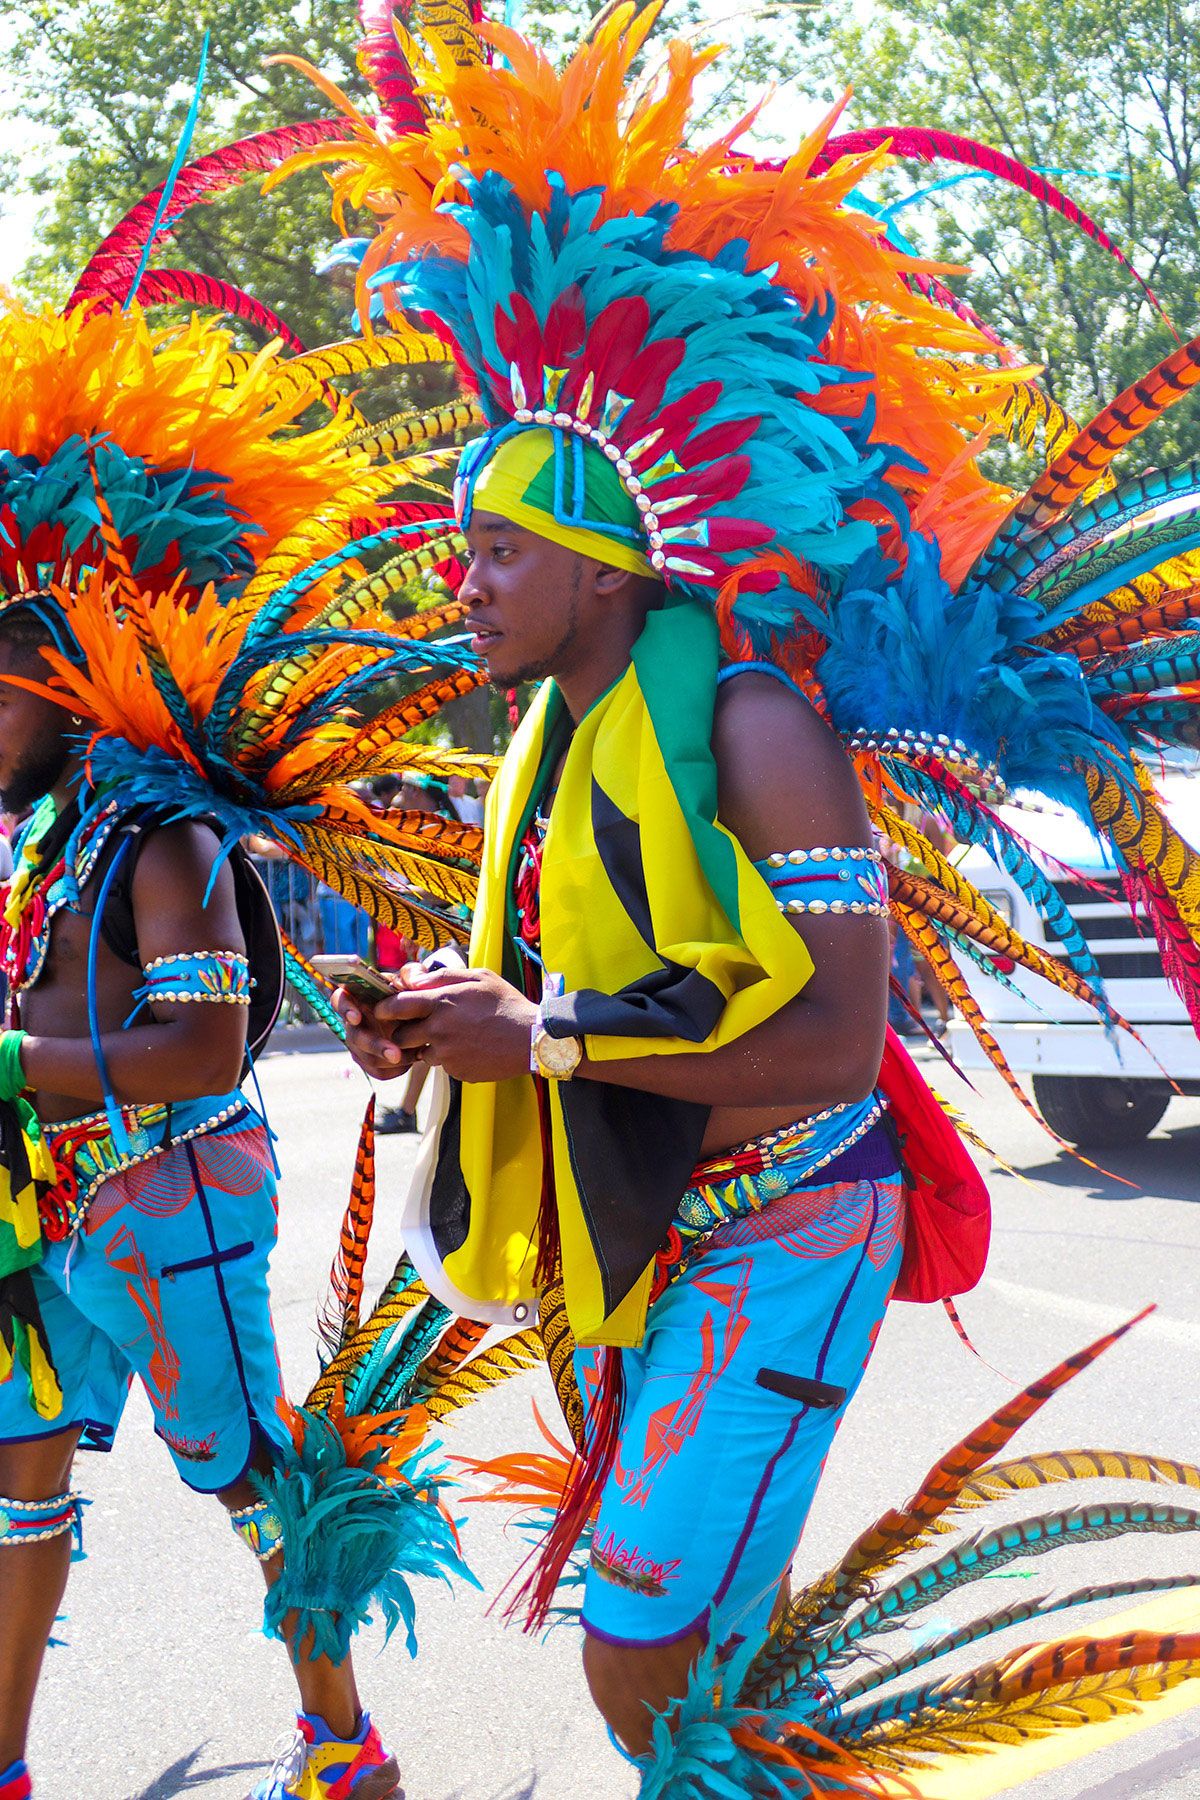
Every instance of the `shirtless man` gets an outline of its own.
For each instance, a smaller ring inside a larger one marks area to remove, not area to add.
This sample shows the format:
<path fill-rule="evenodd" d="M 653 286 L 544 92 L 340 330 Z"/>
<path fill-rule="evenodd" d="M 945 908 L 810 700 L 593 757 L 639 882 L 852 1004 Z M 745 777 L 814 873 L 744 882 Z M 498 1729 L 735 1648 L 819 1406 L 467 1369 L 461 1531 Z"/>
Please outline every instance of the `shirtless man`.
<path fill-rule="evenodd" d="M 207 827 L 103 810 L 89 813 L 78 731 L 62 708 L 0 679 L 0 807 L 31 815 L 19 839 L 0 939 L 10 990 L 8 1028 L 0 1039 L 0 1091 L 9 1106 L 32 1106 L 54 1164 L 52 1185 L 39 1196 L 44 1255 L 29 1268 L 0 1260 L 0 1364 L 11 1361 L 0 1405 L 0 1797 L 27 1800 L 26 1739 L 37 1680 L 79 1532 L 80 1506 L 70 1487 L 76 1448 L 110 1448 L 132 1375 L 142 1381 L 160 1435 L 188 1487 L 217 1496 L 273 1582 L 281 1562 L 250 1470 L 267 1468 L 283 1433 L 280 1372 L 268 1301 L 267 1266 L 276 1235 L 276 1180 L 265 1125 L 240 1094 L 252 986 L 235 874 Z M 303 1710 L 295 1749 L 253 1791 L 253 1800 L 320 1799 L 333 1787 L 360 1800 L 397 1794 L 398 1769 L 360 1706 L 351 1663 L 307 1658 L 299 1645 L 293 1659 Z M 17 609 L 0 616 L 0 676 L 44 680 L 46 632 L 32 613 Z"/>

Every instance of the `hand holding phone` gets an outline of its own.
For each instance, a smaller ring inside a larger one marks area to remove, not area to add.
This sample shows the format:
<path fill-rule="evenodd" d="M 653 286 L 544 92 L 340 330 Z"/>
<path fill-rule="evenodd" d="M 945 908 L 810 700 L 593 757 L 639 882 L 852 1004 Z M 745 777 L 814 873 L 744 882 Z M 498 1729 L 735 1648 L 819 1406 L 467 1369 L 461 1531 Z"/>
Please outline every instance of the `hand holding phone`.
<path fill-rule="evenodd" d="M 312 962 L 315 970 L 334 985 L 343 987 L 356 1000 L 370 1008 L 399 991 L 386 976 L 361 957 L 350 954 L 324 954 L 313 957 Z"/>

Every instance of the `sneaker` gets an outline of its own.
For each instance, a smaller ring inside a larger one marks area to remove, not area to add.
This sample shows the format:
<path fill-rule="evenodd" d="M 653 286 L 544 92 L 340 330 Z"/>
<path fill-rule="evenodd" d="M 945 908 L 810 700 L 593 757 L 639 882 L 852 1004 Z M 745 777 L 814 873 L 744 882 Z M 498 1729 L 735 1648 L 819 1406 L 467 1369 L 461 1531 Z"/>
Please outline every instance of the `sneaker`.
<path fill-rule="evenodd" d="M 17 1760 L 0 1772 L 0 1800 L 30 1800 L 31 1788 L 29 1773 L 25 1761 Z"/>
<path fill-rule="evenodd" d="M 418 1129 L 416 1113 L 398 1107 L 382 1109 L 376 1116 L 375 1131 L 377 1135 L 416 1134 Z"/>
<path fill-rule="evenodd" d="M 301 1713 L 297 1718 L 297 1732 L 288 1747 L 278 1756 L 269 1773 L 254 1786 L 246 1800 L 404 1800 L 396 1760 L 385 1750 L 368 1714 L 364 1714 L 358 1735 L 350 1740 L 337 1739 L 318 1715 Z"/>

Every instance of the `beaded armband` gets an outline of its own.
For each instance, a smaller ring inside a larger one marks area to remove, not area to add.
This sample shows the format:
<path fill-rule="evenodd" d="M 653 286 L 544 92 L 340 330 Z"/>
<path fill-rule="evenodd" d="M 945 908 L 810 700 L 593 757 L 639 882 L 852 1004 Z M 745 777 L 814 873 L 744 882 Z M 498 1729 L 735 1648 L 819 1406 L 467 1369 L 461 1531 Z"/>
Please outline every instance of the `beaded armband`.
<path fill-rule="evenodd" d="M 788 914 L 849 914 L 882 917 L 888 913 L 888 890 L 882 858 L 877 851 L 862 847 L 818 847 L 771 855 L 754 865 L 770 887 L 781 910 Z"/>
<path fill-rule="evenodd" d="M 24 1501 L 0 1497 L 0 1549 L 44 1542 L 69 1533 L 74 1534 L 77 1560 L 82 1552 L 82 1508 L 85 1503 L 78 1494 L 68 1491 L 44 1500 Z"/>
<path fill-rule="evenodd" d="M 245 954 L 228 951 L 200 951 L 174 954 L 155 958 L 143 968 L 144 985 L 135 992 L 137 1000 L 220 1003 L 249 1006 L 253 984 Z"/>

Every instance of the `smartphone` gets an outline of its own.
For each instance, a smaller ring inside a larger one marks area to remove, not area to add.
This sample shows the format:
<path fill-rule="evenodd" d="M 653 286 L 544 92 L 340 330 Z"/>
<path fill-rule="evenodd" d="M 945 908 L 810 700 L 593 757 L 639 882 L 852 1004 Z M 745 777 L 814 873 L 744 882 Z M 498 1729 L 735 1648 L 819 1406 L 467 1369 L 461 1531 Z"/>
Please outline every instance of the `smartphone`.
<path fill-rule="evenodd" d="M 397 989 L 387 977 L 359 956 L 351 954 L 323 954 L 312 957 L 312 965 L 317 972 L 335 985 L 344 987 L 352 997 L 369 1006 L 396 993 Z"/>

